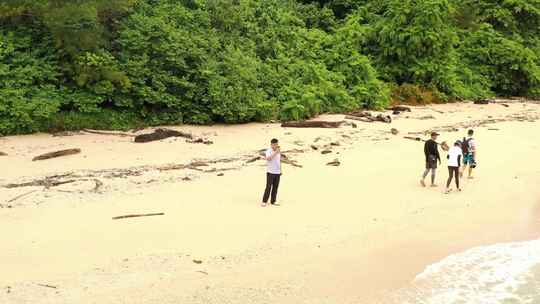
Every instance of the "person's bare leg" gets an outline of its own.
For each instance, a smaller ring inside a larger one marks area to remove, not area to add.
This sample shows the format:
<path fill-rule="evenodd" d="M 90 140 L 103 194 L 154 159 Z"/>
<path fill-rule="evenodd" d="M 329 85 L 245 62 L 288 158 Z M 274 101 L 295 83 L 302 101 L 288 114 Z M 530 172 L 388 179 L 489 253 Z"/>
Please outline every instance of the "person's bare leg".
<path fill-rule="evenodd" d="M 425 181 L 425 179 L 428 174 L 430 169 L 426 169 L 424 172 L 420 181 L 420 184 L 424 187 L 426 186 Z"/>
<path fill-rule="evenodd" d="M 472 175 L 473 168 L 471 167 L 469 167 L 468 175 L 468 179 L 473 179 L 474 177 Z"/>
<path fill-rule="evenodd" d="M 437 187 L 437 185 L 435 183 L 436 173 L 436 169 L 432 169 L 431 178 L 431 187 Z"/>

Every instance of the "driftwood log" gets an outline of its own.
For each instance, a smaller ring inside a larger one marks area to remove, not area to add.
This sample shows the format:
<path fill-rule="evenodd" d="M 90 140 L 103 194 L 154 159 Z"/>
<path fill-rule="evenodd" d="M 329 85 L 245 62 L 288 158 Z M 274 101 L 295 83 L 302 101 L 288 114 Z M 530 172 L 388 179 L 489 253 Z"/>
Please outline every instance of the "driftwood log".
<path fill-rule="evenodd" d="M 8 154 L 4 152 L 1 152 L 0 150 L 0 156 L 7 156 Z"/>
<path fill-rule="evenodd" d="M 389 116 L 385 116 L 381 114 L 380 114 L 376 116 L 364 116 L 348 115 L 347 114 L 345 118 L 347 119 L 365 122 L 378 122 L 376 121 L 387 123 L 391 123 L 392 121 L 391 117 Z"/>
<path fill-rule="evenodd" d="M 299 122 L 288 122 L 282 123 L 281 127 L 298 128 L 338 128 L 345 122 L 343 121 L 303 121 Z"/>
<path fill-rule="evenodd" d="M 63 150 L 47 153 L 37 156 L 32 159 L 32 161 L 43 160 L 59 157 L 64 156 L 77 154 L 81 152 L 81 149 L 75 148 L 77 149 L 69 149 Z"/>
<path fill-rule="evenodd" d="M 474 104 L 485 105 L 489 104 L 490 103 L 494 102 L 493 100 L 485 99 L 481 99 L 483 100 L 478 100 L 474 101 Z"/>
<path fill-rule="evenodd" d="M 90 129 L 83 129 L 83 132 L 95 134 L 104 135 L 118 136 L 127 137 L 132 137 L 135 135 L 129 133 L 113 131 L 98 130 Z"/>
<path fill-rule="evenodd" d="M 391 110 L 395 112 L 411 112 L 411 108 L 404 106 L 395 106 L 388 109 Z"/>
<path fill-rule="evenodd" d="M 137 135 L 134 140 L 137 143 L 145 143 L 153 141 L 156 141 L 171 137 L 183 137 L 191 140 L 193 139 L 193 135 L 192 134 L 174 130 L 168 129 L 164 129 L 160 128 L 153 131 L 155 132 L 145 134 Z"/>
<path fill-rule="evenodd" d="M 147 214 L 134 214 L 118 216 L 111 218 L 114 220 L 129 218 L 144 217 L 153 216 L 157 216 L 164 215 L 164 213 L 149 213 Z"/>

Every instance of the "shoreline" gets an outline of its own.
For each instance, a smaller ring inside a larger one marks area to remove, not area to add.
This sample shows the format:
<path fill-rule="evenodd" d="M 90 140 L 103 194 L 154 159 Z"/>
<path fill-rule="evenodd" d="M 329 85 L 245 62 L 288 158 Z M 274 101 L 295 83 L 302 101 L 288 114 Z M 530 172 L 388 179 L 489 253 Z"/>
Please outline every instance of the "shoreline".
<path fill-rule="evenodd" d="M 3 303 L 43 302 L 66 303 L 78 298 L 83 303 L 111 303 L 133 299 L 135 303 L 173 303 L 181 298 L 183 303 L 221 303 L 225 299 L 234 303 L 352 303 L 363 298 L 374 302 L 373 297 L 404 286 L 427 266 L 449 255 L 478 245 L 537 238 L 540 231 L 540 191 L 537 187 L 540 166 L 534 166 L 539 144 L 529 141 L 540 129 L 540 122 L 516 121 L 496 122 L 479 127 L 480 159 L 477 179 L 465 182 L 464 192 L 445 196 L 440 189 L 422 189 L 417 183 L 422 170 L 421 144 L 402 138 L 406 133 L 470 121 L 496 119 L 526 111 L 536 118 L 540 110 L 536 104 L 513 104 L 508 108 L 494 105 L 453 104 L 414 108 L 409 118 L 400 117 L 391 124 L 359 123 L 357 128 L 346 127 L 326 130 L 284 129 L 274 125 L 258 124 L 213 128 L 215 145 L 195 145 L 172 139 L 154 143 L 135 145 L 124 139 L 110 136 L 86 135 L 53 139 L 44 135 L 9 138 L 1 144 L 12 144 L 16 153 L 9 163 L 3 158 L 7 171 L 0 183 L 15 182 L 72 171 L 77 175 L 88 170 L 152 168 L 132 176 L 105 178 L 101 193 L 89 193 L 93 184 L 74 183 L 39 191 L 15 202 L 13 208 L 0 209 L 0 233 L 6 241 L 0 248 L 0 258 L 7 263 L 4 275 L 0 275 L 0 289 L 10 285 L 10 293 L 0 294 Z M 303 168 L 284 165 L 284 182 L 280 192 L 283 206 L 261 210 L 259 204 L 264 163 L 260 162 L 246 164 L 244 159 L 264 146 L 269 137 L 280 137 L 286 150 L 303 149 L 307 151 L 290 154 Z M 160 172 L 154 168 L 166 164 L 184 164 L 197 159 L 217 159 L 242 157 L 224 176 L 217 176 L 218 165 L 212 163 L 207 172 L 197 170 Z M 82 155 L 35 163 L 27 162 L 29 157 L 43 150 L 70 144 L 84 146 Z M 114 222 L 111 217 L 127 213 L 164 212 L 164 216 Z M 320 137 L 321 146 L 340 140 L 328 156 L 308 148 Z M 0 191 L 1 202 L 34 188 Z M 457 132 L 444 132 L 441 141 L 464 134 L 463 127 Z M 211 131 L 211 127 L 188 127 L 199 135 Z M 328 167 L 325 163 L 337 158 L 342 162 L 341 167 Z M 441 186 L 447 175 L 446 170 L 438 170 L 438 181 Z M 515 158 L 514 146 L 522 147 L 523 158 Z M 35 282 L 60 286 L 56 289 L 36 286 Z M 400 129 L 399 137 L 388 134 L 391 127 Z M 429 114 L 435 115 L 433 119 L 417 119 Z M 325 116 L 324 119 L 340 119 L 340 116 Z M 180 181 L 189 175 L 192 181 Z"/>

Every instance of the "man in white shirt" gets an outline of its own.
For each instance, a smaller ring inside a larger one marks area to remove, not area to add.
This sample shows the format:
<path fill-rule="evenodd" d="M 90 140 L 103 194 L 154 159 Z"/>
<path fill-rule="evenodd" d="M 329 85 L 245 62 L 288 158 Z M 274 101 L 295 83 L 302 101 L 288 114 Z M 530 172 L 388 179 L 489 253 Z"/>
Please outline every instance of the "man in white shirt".
<path fill-rule="evenodd" d="M 455 181 L 456 185 L 458 191 L 461 191 L 459 184 L 459 169 L 461 165 L 461 161 L 463 157 L 462 153 L 461 144 L 459 141 L 456 141 L 453 147 L 449 149 L 447 158 L 448 160 L 448 165 L 449 177 L 447 181 L 446 188 L 446 193 L 449 193 L 451 191 L 449 187 L 452 181 L 453 176 L 455 177 Z"/>
<path fill-rule="evenodd" d="M 276 205 L 277 194 L 280 181 L 281 173 L 281 155 L 280 148 L 278 144 L 278 140 L 274 138 L 271 141 L 271 147 L 265 151 L 265 158 L 267 162 L 267 175 L 266 188 L 263 196 L 262 207 L 266 207 L 269 197 L 271 197 L 271 204 Z"/>

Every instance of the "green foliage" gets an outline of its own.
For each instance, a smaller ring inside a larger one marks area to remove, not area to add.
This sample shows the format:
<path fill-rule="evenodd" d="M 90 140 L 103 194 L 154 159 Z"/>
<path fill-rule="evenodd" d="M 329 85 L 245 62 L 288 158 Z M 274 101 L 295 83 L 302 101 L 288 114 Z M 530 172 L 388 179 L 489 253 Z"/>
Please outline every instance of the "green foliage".
<path fill-rule="evenodd" d="M 48 117 L 59 109 L 64 93 L 55 86 L 60 74 L 58 70 L 58 62 L 54 55 L 47 52 L 50 48 L 50 41 L 37 41 L 32 39 L 32 32 L 21 28 L 14 28 L 6 30 L 0 30 L 0 134 L 33 132 L 38 131 L 38 121 Z"/>
<path fill-rule="evenodd" d="M 348 111 L 359 108 L 384 108 L 392 101 L 420 104 L 482 98 L 495 95 L 515 95 L 540 97 L 540 0 L 316 0 L 179 0 L 76 0 L 4 0 L 0 5 L 0 134 L 6 134 L 68 129 L 101 128 L 125 129 L 145 125 L 190 123 L 207 124 L 214 122 L 235 123 L 254 121 L 306 119 L 322 113 Z"/>

